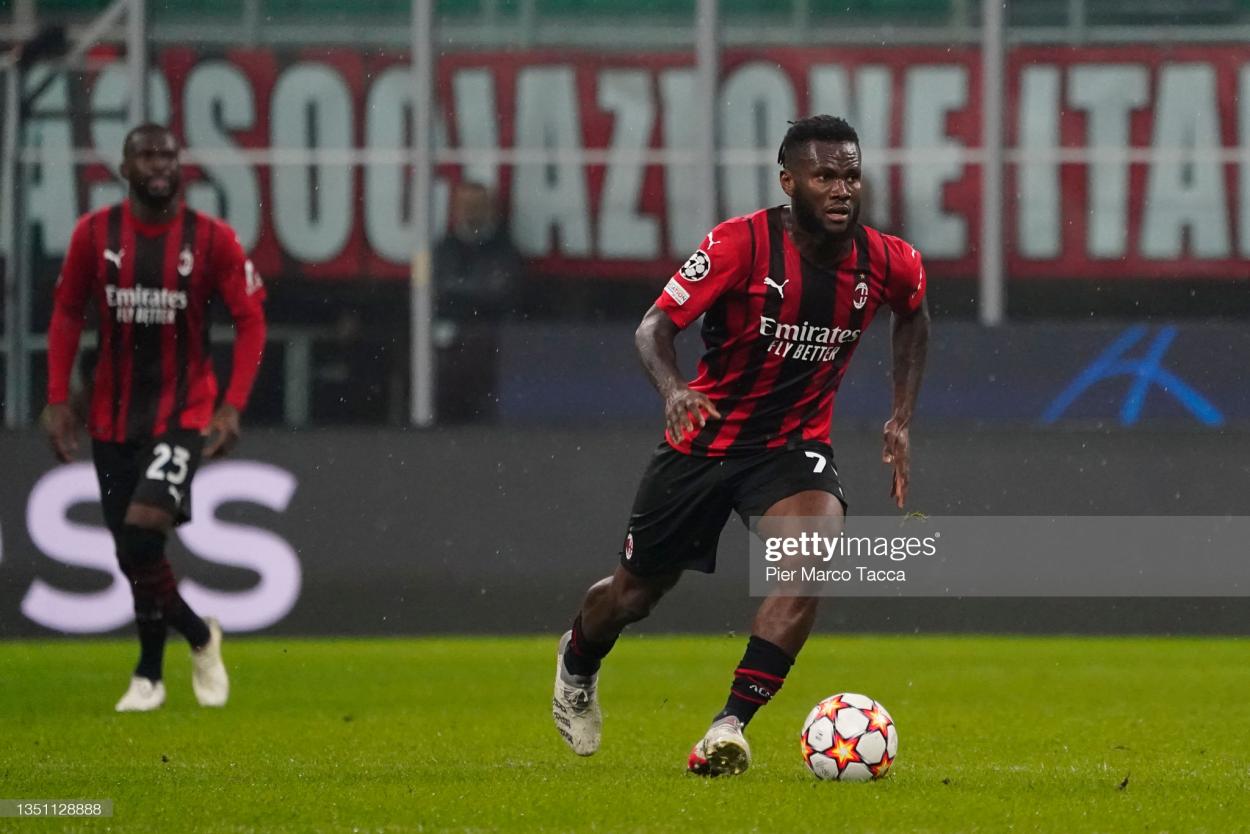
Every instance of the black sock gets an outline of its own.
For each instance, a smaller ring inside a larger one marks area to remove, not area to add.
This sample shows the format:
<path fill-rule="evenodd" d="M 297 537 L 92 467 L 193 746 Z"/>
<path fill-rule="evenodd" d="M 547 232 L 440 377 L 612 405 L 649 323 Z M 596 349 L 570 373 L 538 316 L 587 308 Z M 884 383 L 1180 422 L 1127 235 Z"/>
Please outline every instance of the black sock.
<path fill-rule="evenodd" d="M 161 681 L 163 674 L 163 657 L 167 631 L 166 623 L 158 611 L 154 616 L 136 615 L 136 621 L 141 651 L 134 675 L 154 681 Z"/>
<path fill-rule="evenodd" d="M 564 654 L 564 667 L 570 674 L 584 676 L 594 675 L 599 671 L 602 659 L 610 652 L 616 641 L 615 637 L 608 641 L 598 642 L 589 640 L 585 635 L 582 628 L 582 618 L 580 612 L 572 625 L 572 638 Z"/>
<path fill-rule="evenodd" d="M 713 721 L 732 715 L 737 717 L 743 726 L 747 725 L 759 708 L 770 701 L 781 687 L 795 660 L 776 645 L 753 634 L 749 640 L 747 648 L 735 674 L 727 703 Z"/>
<path fill-rule="evenodd" d="M 191 648 L 197 650 L 207 645 L 210 639 L 210 631 L 205 621 L 196 614 L 179 594 L 175 591 L 167 603 L 165 611 L 170 624 L 186 638 Z"/>
<path fill-rule="evenodd" d="M 201 648 L 209 641 L 210 633 L 206 623 L 190 608 L 177 591 L 177 583 L 168 560 L 164 554 L 165 534 L 127 525 L 123 532 L 126 549 L 123 563 L 127 568 L 126 572 L 131 581 L 137 612 L 157 608 L 165 623 L 183 635 L 193 649 Z"/>
<path fill-rule="evenodd" d="M 159 592 L 161 578 L 158 564 L 161 560 L 166 536 L 158 531 L 152 531 L 132 525 L 124 525 L 115 535 L 119 564 L 131 587 L 134 605 L 136 627 L 140 645 L 140 656 L 133 675 L 155 681 L 161 680 L 163 675 L 163 656 L 167 633 L 167 621 L 163 615 Z"/>

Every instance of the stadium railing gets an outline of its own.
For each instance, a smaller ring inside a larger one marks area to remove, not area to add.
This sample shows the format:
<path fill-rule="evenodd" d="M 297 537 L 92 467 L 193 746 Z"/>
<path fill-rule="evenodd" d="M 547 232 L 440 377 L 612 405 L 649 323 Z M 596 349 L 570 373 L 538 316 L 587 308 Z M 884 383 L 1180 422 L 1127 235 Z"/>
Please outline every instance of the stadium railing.
<path fill-rule="evenodd" d="M 580 43 L 608 47 L 660 45 L 674 42 L 673 25 L 684 28 L 694 14 L 691 0 L 438 0 L 436 14 L 444 42 L 455 45 Z M 721 0 L 722 36 L 726 44 L 793 42 L 797 44 L 827 42 L 832 35 L 844 43 L 879 42 L 883 33 L 896 42 L 970 42 L 976 39 L 980 12 L 978 0 L 867 0 L 849 5 L 842 0 Z M 408 17 L 411 0 L 373 0 L 366 4 L 344 4 L 336 0 L 171 0 L 150 6 L 152 40 L 157 43 L 190 39 L 200 43 L 293 43 L 311 40 L 327 43 L 405 43 L 408 34 L 394 22 Z M 1009 5 L 1006 15 L 1012 38 L 1023 41 L 1122 40 L 1139 38 L 1144 30 L 1154 38 L 1208 40 L 1238 36 L 1225 27 L 1250 27 L 1250 0 L 1193 0 L 1184 4 L 1155 0 L 1037 0 Z M 90 19 L 108 5 L 108 0 L 32 0 L 36 21 L 76 24 Z M 20 34 L 12 21 L 18 5 L 14 0 L 0 0 L 0 44 Z M 620 42 L 618 24 L 628 21 L 632 28 L 628 45 Z"/>
<path fill-rule="evenodd" d="M 328 327 L 292 325 L 270 325 L 267 332 L 267 344 L 282 346 L 282 421 L 286 426 L 301 427 L 309 425 L 312 420 L 313 362 L 314 347 L 320 341 L 329 341 L 333 336 L 333 329 Z M 42 363 L 47 349 L 47 338 L 45 334 L 31 335 L 28 345 L 30 362 Z M 234 328 L 229 325 L 214 325 L 211 330 L 210 340 L 214 346 L 227 346 L 234 343 Z M 85 330 L 82 335 L 80 349 L 87 350 L 96 347 L 97 333 L 93 330 Z M 0 356 L 7 360 L 7 350 L 5 344 L 0 344 Z"/>

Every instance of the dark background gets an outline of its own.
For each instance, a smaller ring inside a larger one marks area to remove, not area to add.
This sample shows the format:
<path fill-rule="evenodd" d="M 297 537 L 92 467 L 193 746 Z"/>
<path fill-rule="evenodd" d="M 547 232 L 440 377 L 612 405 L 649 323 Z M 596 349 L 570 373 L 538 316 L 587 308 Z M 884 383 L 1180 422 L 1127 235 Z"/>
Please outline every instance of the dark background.
<path fill-rule="evenodd" d="M 659 438 L 652 430 L 543 430 L 518 428 L 505 432 L 468 428 L 431 431 L 250 431 L 239 456 L 282 466 L 297 475 L 300 484 L 285 514 L 241 504 L 223 506 L 219 516 L 272 529 L 293 544 L 303 566 L 303 590 L 297 606 L 271 632 L 309 635 L 554 632 L 566 627 L 585 587 L 614 568 L 636 482 Z M 1110 431 L 926 430 L 915 429 L 912 508 L 934 514 L 1210 515 L 1243 513 L 1250 488 L 1250 435 L 1215 431 Z M 1246 600 L 1071 599 L 974 599 L 828 600 L 818 630 L 923 632 L 1250 633 L 1250 603 Z M 4 547 L 0 565 L 0 638 L 49 633 L 20 614 L 20 601 L 35 575 L 66 590 L 101 588 L 102 574 L 50 561 L 31 545 L 25 529 L 25 501 L 34 482 L 53 465 L 42 439 L 34 433 L 0 433 L 0 525 Z M 722 536 L 721 569 L 712 577 L 690 573 L 641 631 L 745 631 L 757 602 L 746 595 L 746 531 L 733 519 Z M 834 435 L 838 464 L 854 514 L 892 513 L 877 432 L 844 432 Z M 175 571 L 217 589 L 243 589 L 255 584 L 255 574 L 205 561 L 174 548 Z M 73 516 L 86 524 L 98 516 L 94 506 L 82 505 Z M 1106 555 L 1131 565 L 1131 553 Z M 1010 542 L 1004 542 L 1003 559 L 1012 559 Z"/>

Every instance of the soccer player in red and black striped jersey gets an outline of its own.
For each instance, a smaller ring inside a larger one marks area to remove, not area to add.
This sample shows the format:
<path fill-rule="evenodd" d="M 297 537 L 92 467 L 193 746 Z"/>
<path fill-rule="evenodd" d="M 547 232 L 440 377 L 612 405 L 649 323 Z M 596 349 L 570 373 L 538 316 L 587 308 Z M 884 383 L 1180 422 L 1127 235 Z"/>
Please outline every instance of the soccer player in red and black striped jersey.
<path fill-rule="evenodd" d="M 883 461 L 892 467 L 891 495 L 902 509 L 909 480 L 909 428 L 921 380 L 928 338 L 925 274 L 919 253 L 905 241 L 860 224 L 861 152 L 856 131 L 841 118 L 815 116 L 792 123 L 779 150 L 780 184 L 791 203 L 722 222 L 671 279 L 637 330 L 636 343 L 644 368 L 664 400 L 666 433 L 639 486 L 617 570 L 590 588 L 572 627 L 559 644 L 553 713 L 558 731 L 577 754 L 590 756 L 599 746 L 601 721 L 596 678 L 601 663 L 626 625 L 643 619 L 686 569 L 712 573 L 720 534 L 731 513 L 759 520 L 757 529 L 786 530 L 799 519 L 819 519 L 819 532 L 832 538 L 842 529 L 846 504 L 833 460 L 830 436 L 835 393 L 863 332 L 883 305 L 893 314 L 893 411 L 884 428 Z M 746 651 L 734 674 L 728 701 L 689 756 L 688 770 L 703 775 L 737 774 L 748 768 L 751 755 L 742 729 L 780 688 L 814 624 L 817 598 L 776 594 L 765 599 L 755 617 Z M 676 364 L 675 336 L 701 317 L 705 352 L 693 382 L 686 383 Z"/>
<path fill-rule="evenodd" d="M 99 321 L 99 345 L 88 422 L 105 521 L 114 538 L 120 568 L 131 584 L 141 654 L 129 688 L 115 708 L 119 711 L 145 711 L 160 707 L 165 697 L 162 669 L 167 627 L 182 633 L 191 646 L 193 688 L 201 706 L 224 706 L 228 696 L 228 678 L 221 656 L 221 628 L 215 620 L 200 618 L 180 596 L 165 550 L 170 529 L 190 519 L 190 484 L 202 455 L 211 458 L 230 450 L 239 438 L 241 416 L 260 365 L 265 338 L 264 287 L 227 223 L 187 208 L 180 199 L 179 143 L 166 127 L 149 123 L 132 129 L 125 138 L 120 173 L 130 187 L 127 201 L 86 214 L 76 225 L 56 287 L 49 336 L 49 388 L 43 421 L 56 457 L 69 462 L 76 452 L 78 421 L 68 403 L 71 373 L 88 304 L 95 303 Z M 209 304 L 221 298 L 234 320 L 236 331 L 231 379 L 220 406 L 209 346 Z"/>

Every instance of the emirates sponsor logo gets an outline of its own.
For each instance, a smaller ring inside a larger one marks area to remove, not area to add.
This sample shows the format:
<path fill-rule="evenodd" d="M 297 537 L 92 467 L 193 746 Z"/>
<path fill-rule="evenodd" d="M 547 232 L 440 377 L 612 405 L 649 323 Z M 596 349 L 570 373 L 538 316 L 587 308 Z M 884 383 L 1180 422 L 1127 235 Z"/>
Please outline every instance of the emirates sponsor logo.
<path fill-rule="evenodd" d="M 111 284 L 105 286 L 106 304 L 115 311 L 115 318 L 118 323 L 128 323 L 146 325 L 169 325 L 175 322 L 178 310 L 185 310 L 188 305 L 188 297 L 186 291 L 140 287 L 121 288 Z"/>
<path fill-rule="evenodd" d="M 771 339 L 768 352 L 783 358 L 812 362 L 829 362 L 835 358 L 845 344 L 857 341 L 863 330 L 837 327 L 824 327 L 805 322 L 798 324 L 784 323 L 767 316 L 761 316 L 759 327 L 760 336 Z"/>

